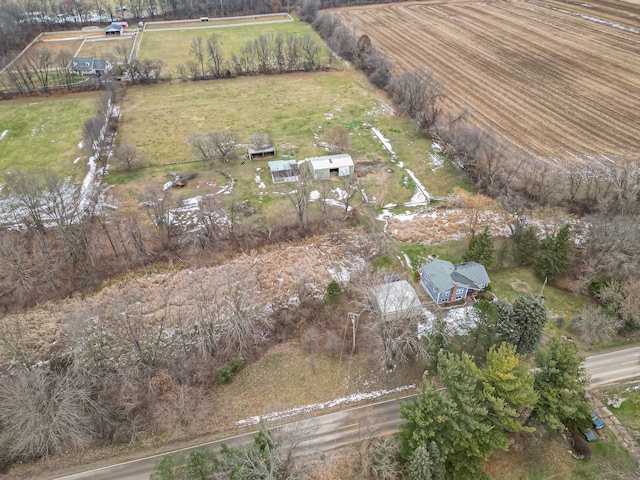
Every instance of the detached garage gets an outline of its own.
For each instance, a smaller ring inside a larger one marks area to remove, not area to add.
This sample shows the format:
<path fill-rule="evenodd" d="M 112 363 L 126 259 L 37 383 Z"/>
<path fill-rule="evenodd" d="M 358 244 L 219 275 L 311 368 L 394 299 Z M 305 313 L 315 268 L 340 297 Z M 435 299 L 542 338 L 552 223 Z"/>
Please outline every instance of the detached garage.
<path fill-rule="evenodd" d="M 326 180 L 330 179 L 332 175 L 340 177 L 348 176 L 354 174 L 354 163 L 350 155 L 346 154 L 339 154 L 330 156 L 312 157 L 307 159 L 308 164 L 311 174 L 315 180 Z"/>

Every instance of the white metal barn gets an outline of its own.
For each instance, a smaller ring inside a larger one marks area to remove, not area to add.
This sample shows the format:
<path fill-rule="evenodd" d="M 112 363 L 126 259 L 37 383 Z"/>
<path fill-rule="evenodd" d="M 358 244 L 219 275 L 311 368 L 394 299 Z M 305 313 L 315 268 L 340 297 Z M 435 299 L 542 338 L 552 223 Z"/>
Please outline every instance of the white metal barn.
<path fill-rule="evenodd" d="M 333 174 L 339 177 L 354 175 L 354 162 L 349 154 L 339 154 L 337 155 L 324 156 L 307 158 L 307 161 L 311 174 L 315 180 L 329 180 Z"/>

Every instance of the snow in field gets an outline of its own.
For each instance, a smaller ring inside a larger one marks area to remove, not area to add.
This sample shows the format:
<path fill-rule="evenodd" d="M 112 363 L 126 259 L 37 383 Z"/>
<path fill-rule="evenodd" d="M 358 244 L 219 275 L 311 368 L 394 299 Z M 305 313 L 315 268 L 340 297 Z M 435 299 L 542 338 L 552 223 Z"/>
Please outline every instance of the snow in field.
<path fill-rule="evenodd" d="M 478 318 L 473 307 L 464 307 L 460 308 L 454 308 L 447 311 L 447 315 L 438 323 L 438 327 L 444 329 L 447 334 L 465 334 L 477 324 Z M 425 336 L 431 335 L 436 327 L 436 322 L 437 318 L 435 314 L 427 309 L 423 309 L 422 314 L 425 320 L 418 325 L 418 338 Z"/>
<path fill-rule="evenodd" d="M 272 412 L 264 415 L 260 415 L 241 420 L 236 422 L 236 426 L 248 426 L 255 425 L 263 421 L 273 421 L 289 417 L 297 414 L 310 412 L 347 404 L 378 398 L 383 396 L 416 388 L 416 385 L 408 385 L 388 390 L 381 390 L 365 393 L 358 393 L 343 397 L 338 398 L 327 402 L 305 405 L 292 408 L 277 412 Z"/>
<path fill-rule="evenodd" d="M 432 165 L 432 171 L 436 171 L 444 166 L 444 162 L 445 158 L 442 147 L 436 143 L 432 143 L 432 153 L 429 154 L 429 158 Z"/>
<path fill-rule="evenodd" d="M 344 209 L 345 209 L 345 205 L 340 201 L 349 195 L 343 190 L 339 188 L 336 188 L 331 191 L 335 196 L 337 198 L 330 198 L 328 197 L 324 200 L 326 204 Z M 319 191 L 314 190 L 309 193 L 309 201 L 318 201 L 321 199 L 321 195 Z M 351 211 L 353 207 L 349 206 L 346 210 Z"/>
<path fill-rule="evenodd" d="M 432 197 L 427 191 L 423 184 L 418 179 L 414 172 L 409 169 L 405 168 L 405 170 L 411 178 L 415 184 L 416 188 L 414 194 L 409 202 L 404 204 L 407 206 L 411 206 L 426 205 L 431 201 Z"/>
<path fill-rule="evenodd" d="M 362 272 L 366 265 L 365 259 L 358 257 L 353 257 L 349 263 L 334 264 L 327 267 L 327 269 L 333 280 L 339 283 L 344 284 L 349 283 L 353 275 Z"/>
<path fill-rule="evenodd" d="M 4 130 L 0 135 L 0 140 L 4 139 L 7 134 L 8 134 L 9 130 Z"/>
<path fill-rule="evenodd" d="M 254 178 L 255 182 L 257 185 L 259 189 L 266 189 L 266 186 L 264 182 L 262 182 L 260 174 L 260 168 L 257 168 L 257 172 Z"/>
<path fill-rule="evenodd" d="M 372 127 L 371 130 L 375 137 L 381 142 L 383 146 L 392 156 L 392 160 L 396 161 L 396 156 L 395 152 L 394 152 L 390 142 L 387 138 L 383 136 L 383 135 L 378 128 Z"/>

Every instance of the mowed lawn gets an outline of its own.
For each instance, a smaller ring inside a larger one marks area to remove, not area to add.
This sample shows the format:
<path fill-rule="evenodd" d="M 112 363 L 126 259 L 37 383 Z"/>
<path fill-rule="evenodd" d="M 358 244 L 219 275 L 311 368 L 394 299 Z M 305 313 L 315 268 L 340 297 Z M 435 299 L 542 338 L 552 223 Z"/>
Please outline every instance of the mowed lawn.
<path fill-rule="evenodd" d="M 175 72 L 179 65 L 196 58 L 190 53 L 191 42 L 196 37 L 201 37 L 206 47 L 206 39 L 213 35 L 219 35 L 222 43 L 222 50 L 225 61 L 230 61 L 232 54 L 239 55 L 242 47 L 246 42 L 256 38 L 260 35 L 276 34 L 301 36 L 309 34 L 322 46 L 322 42 L 310 25 L 299 21 L 269 24 L 261 24 L 220 28 L 211 28 L 176 30 L 145 30 L 142 34 L 140 46 L 136 57 L 140 59 L 149 58 L 159 58 L 163 60 L 165 66 L 164 71 L 165 75 Z"/>
<path fill-rule="evenodd" d="M 66 95 L 62 97 L 42 97 L 4 101 L 0 103 L 0 173 L 18 169 L 29 171 L 49 168 L 63 175 L 82 172 L 84 168 L 84 161 L 74 164 L 74 160 L 81 156 L 82 152 L 78 145 L 82 141 L 84 122 L 96 113 L 98 93 L 93 92 Z"/>

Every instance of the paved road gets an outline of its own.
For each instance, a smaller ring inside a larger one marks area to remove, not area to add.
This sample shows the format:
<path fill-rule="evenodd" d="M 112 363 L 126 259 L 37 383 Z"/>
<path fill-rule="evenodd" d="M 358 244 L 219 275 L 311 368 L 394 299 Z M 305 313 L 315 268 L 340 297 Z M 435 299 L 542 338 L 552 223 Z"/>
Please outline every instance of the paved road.
<path fill-rule="evenodd" d="M 619 383 L 626 380 L 640 376 L 640 347 L 626 349 L 593 356 L 586 359 L 585 364 L 591 377 L 591 387 L 597 387 Z"/>
<path fill-rule="evenodd" d="M 294 422 L 270 429 L 275 432 L 286 432 L 288 437 L 296 437 L 303 440 L 295 441 L 294 456 L 299 457 L 315 455 L 345 446 L 373 436 L 380 436 L 396 432 L 400 420 L 398 402 L 394 399 L 373 404 L 357 407 L 351 409 Z M 56 480 L 147 480 L 156 462 L 165 454 L 161 454 L 108 467 L 97 469 L 59 478 Z M 223 441 L 229 446 L 236 446 L 250 442 L 257 431 L 251 431 L 244 434 L 228 438 Z M 222 441 L 190 447 L 186 452 L 205 447 L 218 452 Z"/>
<path fill-rule="evenodd" d="M 354 408 L 309 419 L 291 423 L 271 429 L 288 431 L 289 436 L 298 436 L 304 439 L 295 447 L 295 455 L 299 457 L 314 455 L 336 449 L 372 436 L 379 436 L 396 432 L 400 421 L 398 404 L 395 399 Z M 585 362 L 592 379 L 592 387 L 618 383 L 631 378 L 640 377 L 640 346 L 590 357 Z M 57 479 L 57 480 L 148 480 L 149 475 L 155 464 L 163 455 L 149 457 L 95 470 L 88 471 Z M 252 431 L 245 434 L 224 439 L 228 446 L 235 446 L 250 442 L 256 432 Z M 221 441 L 195 446 L 186 451 L 204 447 L 219 451 Z"/>

